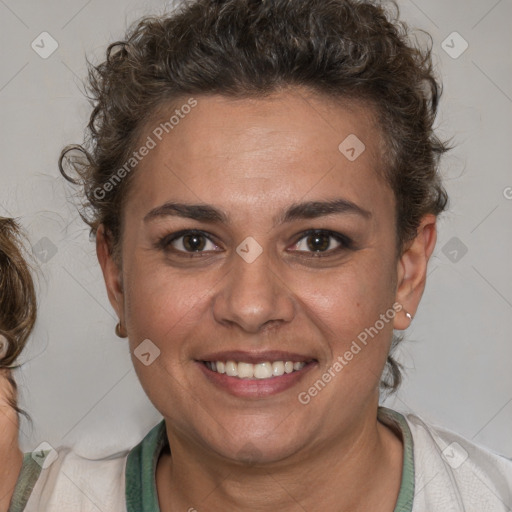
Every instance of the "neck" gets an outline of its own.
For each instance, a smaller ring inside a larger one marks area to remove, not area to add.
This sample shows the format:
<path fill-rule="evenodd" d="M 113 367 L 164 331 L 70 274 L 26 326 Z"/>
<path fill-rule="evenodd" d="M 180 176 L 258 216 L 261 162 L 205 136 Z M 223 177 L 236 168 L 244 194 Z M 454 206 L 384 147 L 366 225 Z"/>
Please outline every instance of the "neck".
<path fill-rule="evenodd" d="M 277 509 L 283 512 L 302 510 L 318 510 L 342 512 L 355 512 L 367 510 L 393 511 L 400 488 L 403 450 L 401 440 L 386 426 L 377 421 L 375 413 L 348 431 L 275 463 L 259 465 L 242 465 L 207 452 L 196 444 L 168 429 L 168 433 L 172 454 L 166 453 L 161 456 L 157 469 L 157 488 L 162 512 L 174 510 L 208 511 L 221 510 L 248 510 L 255 512 Z"/>

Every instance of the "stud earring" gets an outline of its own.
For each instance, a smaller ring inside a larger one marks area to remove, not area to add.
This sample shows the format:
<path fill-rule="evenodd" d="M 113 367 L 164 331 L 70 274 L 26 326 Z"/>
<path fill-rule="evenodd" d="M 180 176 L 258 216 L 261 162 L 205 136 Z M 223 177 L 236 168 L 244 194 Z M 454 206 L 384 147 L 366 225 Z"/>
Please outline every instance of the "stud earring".
<path fill-rule="evenodd" d="M 127 336 L 127 335 L 122 328 L 121 322 L 120 322 L 116 325 L 115 329 L 115 333 L 118 337 L 122 338 L 126 338 Z"/>
<path fill-rule="evenodd" d="M 407 318 L 408 318 L 411 322 L 413 318 L 412 315 L 408 312 L 406 312 L 405 314 Z"/>

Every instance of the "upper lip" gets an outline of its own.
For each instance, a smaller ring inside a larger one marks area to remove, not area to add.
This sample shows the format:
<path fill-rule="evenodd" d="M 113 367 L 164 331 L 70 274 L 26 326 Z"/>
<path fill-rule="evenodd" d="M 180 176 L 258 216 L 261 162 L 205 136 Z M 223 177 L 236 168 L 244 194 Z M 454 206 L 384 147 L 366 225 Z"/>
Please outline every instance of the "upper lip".
<path fill-rule="evenodd" d="M 238 350 L 232 350 L 230 351 L 226 351 L 211 353 L 205 355 L 197 359 L 199 361 L 209 361 L 213 362 L 218 361 L 230 361 L 243 362 L 255 364 L 263 362 L 287 361 L 298 362 L 305 362 L 316 361 L 315 357 L 291 352 L 273 350 L 267 351 L 254 351 L 250 352 Z"/>

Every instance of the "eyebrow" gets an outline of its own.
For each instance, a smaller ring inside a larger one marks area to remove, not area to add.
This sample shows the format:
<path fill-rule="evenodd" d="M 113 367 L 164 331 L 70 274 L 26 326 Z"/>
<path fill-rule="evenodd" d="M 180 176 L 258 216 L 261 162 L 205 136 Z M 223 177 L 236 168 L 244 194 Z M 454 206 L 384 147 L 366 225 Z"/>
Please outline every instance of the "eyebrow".
<path fill-rule="evenodd" d="M 277 215 L 273 220 L 274 226 L 302 219 L 311 219 L 334 214 L 354 214 L 369 220 L 372 216 L 371 212 L 362 208 L 350 200 L 340 198 L 327 201 L 312 201 L 293 204 L 284 211 Z M 144 222 L 148 222 L 156 218 L 160 218 L 170 216 L 174 216 L 196 220 L 200 222 L 220 223 L 229 224 L 229 216 L 221 210 L 208 204 L 193 204 L 173 202 L 167 202 L 153 209 L 146 214 L 144 218 Z"/>

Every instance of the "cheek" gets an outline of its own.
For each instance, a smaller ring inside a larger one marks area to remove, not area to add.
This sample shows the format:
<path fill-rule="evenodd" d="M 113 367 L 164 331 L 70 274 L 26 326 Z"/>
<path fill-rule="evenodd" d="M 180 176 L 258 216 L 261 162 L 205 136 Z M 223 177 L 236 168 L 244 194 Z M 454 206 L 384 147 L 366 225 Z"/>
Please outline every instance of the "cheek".
<path fill-rule="evenodd" d="M 201 316 L 200 309 L 204 294 L 204 290 L 198 279 L 181 279 L 169 269 L 163 266 L 150 266 L 146 264 L 131 268 L 125 292 L 126 321 L 133 364 L 140 382 L 150 400 L 159 411 L 168 414 L 178 408 L 183 413 L 190 401 L 189 388 L 185 383 L 186 372 L 183 364 L 186 358 L 184 354 L 188 346 L 187 341 L 197 326 Z M 137 354 L 150 353 L 146 361 Z"/>
<path fill-rule="evenodd" d="M 393 268 L 384 262 L 378 262 L 369 251 L 366 258 L 361 257 L 357 264 L 351 264 L 320 278 L 303 280 L 300 285 L 305 313 L 320 331 L 319 336 L 327 341 L 330 359 L 322 370 L 329 373 L 325 378 L 332 379 L 335 383 L 328 392 L 323 394 L 322 400 L 348 400 L 347 396 L 351 396 L 350 390 L 354 391 L 354 396 L 372 392 L 379 383 L 382 370 L 385 364 L 393 332 L 394 309 Z M 338 394 L 338 389 L 344 389 L 348 394 Z M 339 364 L 332 368 L 335 361 Z"/>
<path fill-rule="evenodd" d="M 393 274 L 389 266 L 385 266 L 369 259 L 361 257 L 358 262 L 354 261 L 341 268 L 327 273 L 305 276 L 295 285 L 297 291 L 308 310 L 317 317 L 316 325 L 323 325 L 334 335 L 345 340 L 349 335 L 353 336 L 366 327 L 373 325 L 381 313 L 385 313 L 392 305 L 394 301 Z"/>
<path fill-rule="evenodd" d="M 195 276 L 189 273 L 187 278 L 163 264 L 134 263 L 129 274 L 125 291 L 125 301 L 128 331 L 135 339 L 153 337 L 156 343 L 175 338 L 177 334 L 193 321 L 205 293 L 208 288 L 208 284 L 202 276 Z"/>

